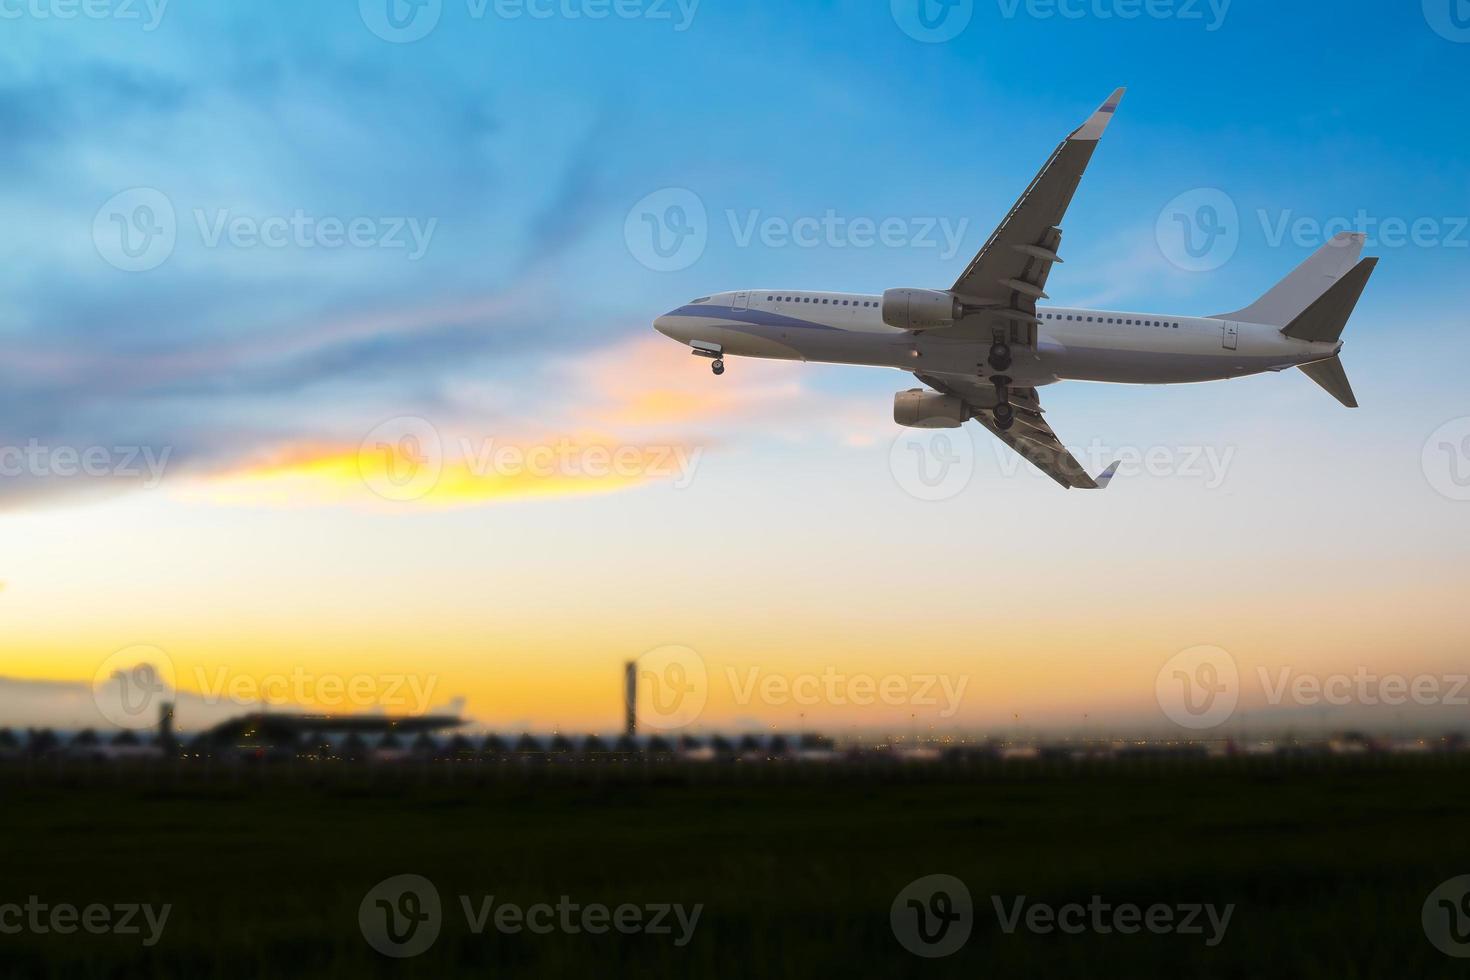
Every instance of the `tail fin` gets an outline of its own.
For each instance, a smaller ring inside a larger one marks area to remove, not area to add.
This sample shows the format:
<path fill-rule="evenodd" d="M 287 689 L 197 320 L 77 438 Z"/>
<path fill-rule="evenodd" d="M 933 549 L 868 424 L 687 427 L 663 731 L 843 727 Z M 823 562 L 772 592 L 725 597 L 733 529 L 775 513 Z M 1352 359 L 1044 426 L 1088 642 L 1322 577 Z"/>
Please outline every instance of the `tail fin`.
<path fill-rule="evenodd" d="M 1328 290 L 1358 262 L 1365 238 L 1361 233 L 1342 232 L 1336 235 L 1250 306 L 1235 312 L 1216 315 L 1217 318 L 1285 327 Z"/>
<path fill-rule="evenodd" d="M 1339 339 L 1377 263 L 1377 258 L 1369 258 L 1361 261 L 1312 302 L 1307 308 L 1289 322 L 1281 332 L 1288 337 L 1299 340 L 1318 342 L 1331 342 Z"/>
<path fill-rule="evenodd" d="M 1357 408 L 1358 404 L 1339 357 L 1335 355 L 1325 360 L 1299 365 L 1300 369 L 1311 379 L 1345 406 L 1351 408 Z"/>

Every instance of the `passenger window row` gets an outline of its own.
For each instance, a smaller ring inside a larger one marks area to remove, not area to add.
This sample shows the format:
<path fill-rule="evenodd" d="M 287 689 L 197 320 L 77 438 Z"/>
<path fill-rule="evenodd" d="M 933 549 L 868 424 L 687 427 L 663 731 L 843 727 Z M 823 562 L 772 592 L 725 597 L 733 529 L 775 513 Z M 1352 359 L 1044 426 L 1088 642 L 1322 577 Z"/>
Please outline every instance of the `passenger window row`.
<path fill-rule="evenodd" d="M 879 303 L 872 301 L 836 300 L 827 298 L 800 297 L 767 295 L 767 302 L 795 302 L 825 304 L 845 306 L 877 307 Z"/>
<path fill-rule="evenodd" d="M 1044 313 L 1042 319 L 1054 319 L 1058 320 L 1096 322 L 1101 323 L 1169 328 L 1177 329 L 1180 324 L 1176 321 L 1165 321 L 1142 319 L 1076 315 Z"/>

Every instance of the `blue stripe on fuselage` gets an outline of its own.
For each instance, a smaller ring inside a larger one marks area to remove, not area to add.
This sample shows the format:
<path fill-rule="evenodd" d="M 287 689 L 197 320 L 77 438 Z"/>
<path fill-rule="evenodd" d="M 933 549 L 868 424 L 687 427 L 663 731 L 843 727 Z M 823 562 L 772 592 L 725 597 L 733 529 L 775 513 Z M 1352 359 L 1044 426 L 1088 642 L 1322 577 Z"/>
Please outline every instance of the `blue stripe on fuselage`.
<path fill-rule="evenodd" d="M 781 327 L 794 327 L 819 330 L 839 331 L 841 328 L 756 309 L 736 310 L 732 307 L 708 305 L 687 305 L 670 312 L 670 316 L 700 317 L 747 323 L 755 325 Z"/>

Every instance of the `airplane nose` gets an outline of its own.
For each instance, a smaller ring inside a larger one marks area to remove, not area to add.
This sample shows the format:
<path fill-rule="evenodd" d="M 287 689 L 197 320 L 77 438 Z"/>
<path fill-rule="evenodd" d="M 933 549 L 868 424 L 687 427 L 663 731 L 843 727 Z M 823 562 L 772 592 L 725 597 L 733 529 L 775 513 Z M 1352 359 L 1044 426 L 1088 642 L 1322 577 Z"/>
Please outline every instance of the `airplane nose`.
<path fill-rule="evenodd" d="M 655 329 L 662 334 L 681 343 L 688 343 L 692 336 L 692 331 L 687 322 L 678 322 L 682 319 L 670 314 L 666 314 L 655 319 L 653 324 Z"/>

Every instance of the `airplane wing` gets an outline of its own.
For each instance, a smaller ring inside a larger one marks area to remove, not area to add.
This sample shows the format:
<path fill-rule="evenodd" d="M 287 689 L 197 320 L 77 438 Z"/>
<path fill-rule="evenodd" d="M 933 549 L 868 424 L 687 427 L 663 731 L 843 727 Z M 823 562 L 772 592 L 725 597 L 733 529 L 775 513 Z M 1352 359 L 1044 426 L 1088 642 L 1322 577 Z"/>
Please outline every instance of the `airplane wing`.
<path fill-rule="evenodd" d="M 1034 348 L 1036 339 L 1036 300 L 1046 298 L 1044 288 L 1053 265 L 1061 261 L 1057 254 L 1061 239 L 1061 221 L 1092 155 L 1126 90 L 1119 87 L 1086 122 L 1062 141 L 996 230 L 951 288 L 968 306 L 981 307 L 946 331 L 960 336 L 969 335 L 988 341 L 998 331 L 1012 343 Z"/>
<path fill-rule="evenodd" d="M 970 406 L 976 419 L 1003 442 L 1063 487 L 1083 489 L 1106 489 L 1120 464 L 1116 460 L 1096 478 L 1091 477 L 1061 442 L 1045 420 L 1036 389 L 1018 387 L 1010 389 L 1009 395 L 1014 414 L 1014 423 L 1010 430 L 1002 430 L 995 425 L 993 411 L 995 396 L 993 386 L 977 378 L 916 373 L 915 378 L 937 391 L 958 398 Z"/>

